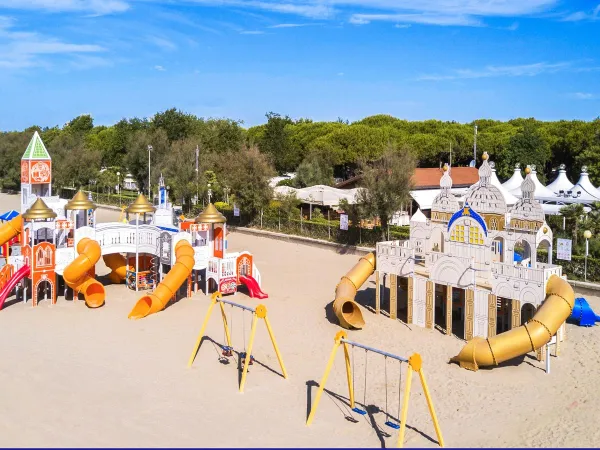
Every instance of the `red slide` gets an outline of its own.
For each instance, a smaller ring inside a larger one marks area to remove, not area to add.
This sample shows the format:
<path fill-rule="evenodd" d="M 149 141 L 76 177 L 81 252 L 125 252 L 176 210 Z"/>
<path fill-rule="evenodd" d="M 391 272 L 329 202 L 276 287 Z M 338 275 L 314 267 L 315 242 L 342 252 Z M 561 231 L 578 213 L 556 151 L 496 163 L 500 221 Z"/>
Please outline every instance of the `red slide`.
<path fill-rule="evenodd" d="M 8 282 L 0 292 L 0 308 L 1 310 L 6 299 L 10 294 L 15 287 L 21 280 L 29 275 L 30 271 L 30 267 L 26 265 L 18 270 Z"/>
<path fill-rule="evenodd" d="M 268 295 L 261 290 L 259 286 L 257 281 L 251 276 L 240 276 L 240 281 L 247 286 L 249 293 L 250 297 L 255 298 L 261 299 L 268 298 Z"/>

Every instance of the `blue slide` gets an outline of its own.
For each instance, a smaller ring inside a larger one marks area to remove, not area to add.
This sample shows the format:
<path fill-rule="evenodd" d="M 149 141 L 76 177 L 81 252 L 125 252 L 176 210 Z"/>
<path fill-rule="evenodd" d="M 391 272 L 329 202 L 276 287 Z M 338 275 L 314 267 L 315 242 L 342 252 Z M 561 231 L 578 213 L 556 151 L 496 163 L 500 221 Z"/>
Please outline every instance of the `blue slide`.
<path fill-rule="evenodd" d="M 580 326 L 585 326 L 587 327 L 594 326 L 596 322 L 600 322 L 600 316 L 596 315 L 588 303 L 584 298 L 576 298 L 572 312 L 569 318 L 569 322 L 574 323 Z"/>

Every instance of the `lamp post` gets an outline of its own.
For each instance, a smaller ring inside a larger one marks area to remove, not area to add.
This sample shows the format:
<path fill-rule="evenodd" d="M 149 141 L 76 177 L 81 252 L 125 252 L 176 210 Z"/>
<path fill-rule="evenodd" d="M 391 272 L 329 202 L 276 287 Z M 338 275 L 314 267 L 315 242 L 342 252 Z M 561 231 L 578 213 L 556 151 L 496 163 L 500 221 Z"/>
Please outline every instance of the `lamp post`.
<path fill-rule="evenodd" d="M 587 281 L 587 261 L 589 250 L 589 240 L 592 236 L 592 234 L 590 230 L 585 230 L 583 234 L 586 240 L 585 258 L 584 273 L 584 281 Z"/>
<path fill-rule="evenodd" d="M 151 176 L 150 165 L 151 160 L 150 158 L 150 154 L 153 149 L 153 147 L 152 145 L 148 145 L 148 189 L 149 201 L 152 202 L 151 190 L 150 177 Z"/>
<path fill-rule="evenodd" d="M 223 190 L 225 195 L 225 201 L 228 205 L 229 203 L 229 198 L 228 196 L 230 189 L 228 186 L 225 186 Z"/>
<path fill-rule="evenodd" d="M 117 187 L 119 195 L 119 207 L 121 207 L 121 195 L 120 178 L 120 171 L 117 171 L 117 175 L 118 179 Z"/>
<path fill-rule="evenodd" d="M 209 182 L 207 185 L 208 188 L 207 193 L 208 199 L 208 203 L 211 203 L 211 198 L 212 194 L 211 185 Z"/>

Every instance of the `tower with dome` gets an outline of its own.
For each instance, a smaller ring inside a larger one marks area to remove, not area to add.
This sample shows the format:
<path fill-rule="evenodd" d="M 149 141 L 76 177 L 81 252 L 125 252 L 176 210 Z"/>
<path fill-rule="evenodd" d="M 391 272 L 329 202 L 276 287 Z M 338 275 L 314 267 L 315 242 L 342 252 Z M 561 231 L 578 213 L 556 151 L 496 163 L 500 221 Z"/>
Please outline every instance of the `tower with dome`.
<path fill-rule="evenodd" d="M 377 244 L 376 297 L 376 312 L 387 309 L 391 318 L 428 328 L 436 328 L 446 334 L 469 340 L 475 337 L 489 338 L 523 324 L 533 316 L 545 297 L 546 283 L 552 274 L 562 275 L 562 267 L 552 264 L 552 232 L 546 223 L 542 207 L 534 197 L 536 186 L 529 166 L 521 185 L 521 198 L 509 208 L 501 190 L 492 183 L 493 166 L 484 152 L 479 170 L 479 181 L 472 186 L 463 198 L 457 198 L 451 193 L 452 171 L 446 164 L 440 182 L 440 191 L 432 205 L 430 219 L 417 210 L 410 223 L 410 239 L 403 241 L 381 242 Z M 538 256 L 538 249 L 547 249 L 547 260 L 542 261 L 542 251 Z"/>

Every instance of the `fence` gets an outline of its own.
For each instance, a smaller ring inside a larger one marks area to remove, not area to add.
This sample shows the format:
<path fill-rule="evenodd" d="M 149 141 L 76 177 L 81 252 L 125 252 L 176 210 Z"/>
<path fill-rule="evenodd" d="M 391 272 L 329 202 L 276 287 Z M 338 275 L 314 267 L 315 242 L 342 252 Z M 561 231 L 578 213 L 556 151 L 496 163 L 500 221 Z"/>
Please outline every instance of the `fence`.
<path fill-rule="evenodd" d="M 341 230 L 339 220 L 330 220 L 324 219 L 306 220 L 301 217 L 299 209 L 293 213 L 298 217 L 289 216 L 283 211 L 276 208 L 268 208 L 252 220 L 248 217 L 244 217 L 243 213 L 236 218 L 233 214 L 233 209 L 225 208 L 220 205 L 215 205 L 227 219 L 228 224 L 235 226 L 240 226 L 264 229 L 294 235 L 304 236 L 338 243 L 346 245 L 373 245 L 382 240 L 382 230 L 380 226 L 369 229 L 351 225 L 347 230 Z M 409 239 L 409 227 L 403 227 L 389 226 L 389 240 L 396 240 Z"/>

